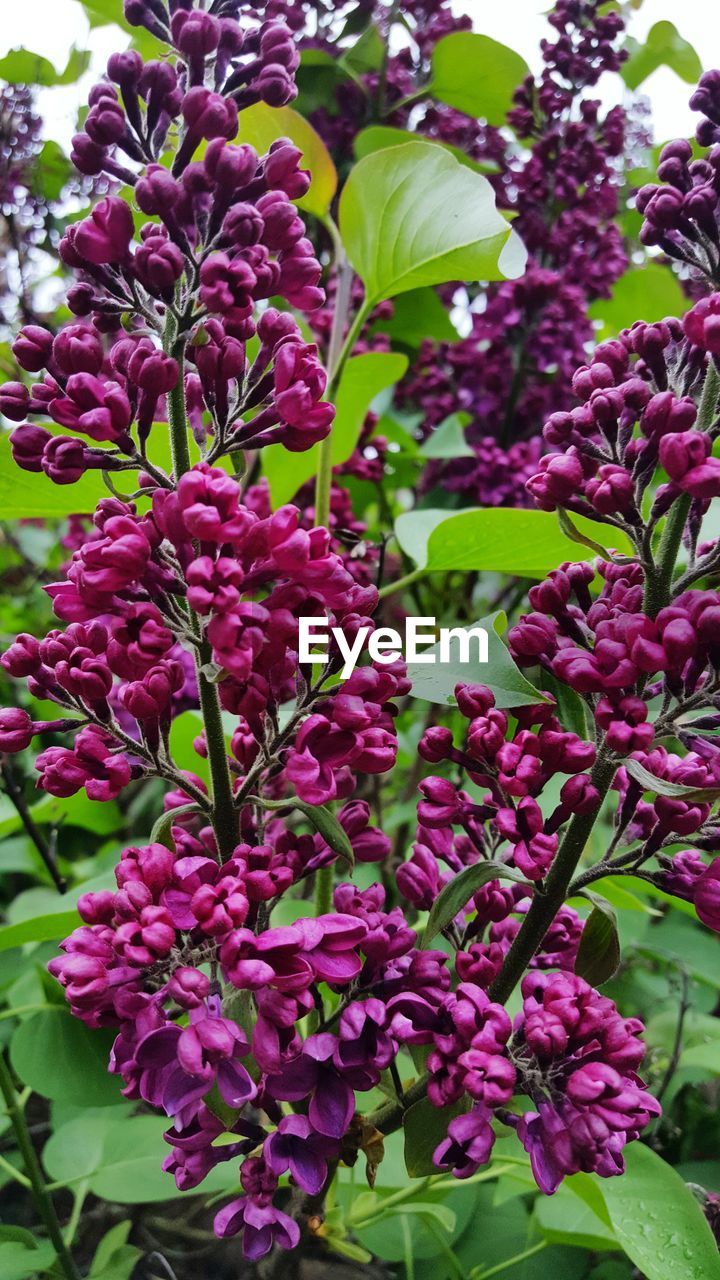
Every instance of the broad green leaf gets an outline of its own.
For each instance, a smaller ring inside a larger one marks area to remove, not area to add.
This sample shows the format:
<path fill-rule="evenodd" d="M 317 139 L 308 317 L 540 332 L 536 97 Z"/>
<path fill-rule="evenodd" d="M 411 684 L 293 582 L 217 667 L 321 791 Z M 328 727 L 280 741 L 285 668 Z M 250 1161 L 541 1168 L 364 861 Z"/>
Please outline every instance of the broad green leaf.
<path fill-rule="evenodd" d="M 679 1175 L 653 1151 L 639 1142 L 632 1142 L 624 1150 L 626 1170 L 622 1177 L 602 1179 L 592 1176 L 601 1194 L 614 1232 L 623 1250 L 647 1280 L 720 1280 L 720 1257 L 715 1241 L 698 1202 Z"/>
<path fill-rule="evenodd" d="M 347 50 L 339 60 L 339 66 L 348 69 L 351 74 L 358 76 L 379 70 L 382 64 L 384 53 L 384 42 L 375 24 L 370 24 L 362 33 L 352 47 Z"/>
<path fill-rule="evenodd" d="M 523 58 L 515 51 L 485 35 L 460 30 L 447 35 L 438 41 L 433 50 L 431 66 L 432 76 L 429 88 L 434 97 L 469 116 L 482 118 L 492 125 L 502 125 L 512 104 L 513 94 L 529 74 L 529 68 Z"/>
<path fill-rule="evenodd" d="M 32 182 L 33 192 L 48 202 L 53 202 L 57 200 L 73 174 L 73 169 L 68 158 L 57 142 L 49 139 L 43 145 L 33 165 L 32 172 Z"/>
<path fill-rule="evenodd" d="M 661 21 L 654 24 L 643 41 L 639 42 L 628 36 L 625 44 L 630 55 L 619 71 L 629 89 L 637 89 L 659 66 L 667 66 L 677 74 L 680 79 L 689 84 L 695 84 L 702 73 L 702 63 L 693 46 L 682 37 L 672 22 Z"/>
<path fill-rule="evenodd" d="M 544 1238 L 552 1243 L 569 1245 L 593 1251 L 618 1250 L 618 1245 L 612 1229 L 585 1203 L 564 1184 L 553 1196 L 538 1196 L 535 1204 L 534 1215 Z"/>
<path fill-rule="evenodd" d="M 64 938 L 82 923 L 76 910 L 72 910 L 40 916 L 14 924 L 0 927 L 0 952 L 32 942 L 50 941 Z"/>
<path fill-rule="evenodd" d="M 471 415 L 461 412 L 452 414 L 443 420 L 432 432 L 420 447 L 419 451 L 422 456 L 432 459 L 454 459 L 474 456 L 474 451 L 467 443 L 464 432 L 464 428 L 470 420 Z"/>
<path fill-rule="evenodd" d="M 108 1055 L 114 1037 L 111 1032 L 91 1030 L 60 1005 L 37 1014 L 18 1025 L 11 1042 L 10 1054 L 13 1067 L 22 1081 L 42 1096 L 90 1106 L 115 1106 L 121 1099 L 121 1080 L 108 1074 Z"/>
<path fill-rule="evenodd" d="M 366 416 L 375 397 L 402 377 L 408 365 L 407 356 L 391 352 L 369 352 L 350 358 L 345 365 L 336 394 L 336 415 L 332 427 L 332 462 L 335 467 L 348 459 L 354 450 Z M 279 506 L 290 500 L 305 482 L 316 475 L 319 463 L 319 445 L 301 454 L 289 452 L 280 445 L 274 445 L 262 450 L 263 471 L 269 482 L 274 505 Z"/>
<path fill-rule="evenodd" d="M 392 315 L 373 324 L 372 332 L 386 334 L 393 343 L 416 349 L 427 340 L 450 343 L 458 342 L 460 336 L 434 288 L 426 287 L 399 295 L 393 300 Z"/>
<path fill-rule="evenodd" d="M 266 809 L 275 810 L 294 808 L 303 814 L 326 843 L 337 855 L 344 859 L 352 870 L 355 860 L 352 845 L 346 833 L 332 810 L 324 805 L 314 805 L 294 797 L 288 800 L 268 800 L 264 798 L 252 797 Z"/>
<path fill-rule="evenodd" d="M 555 513 L 507 508 L 477 508 L 454 513 L 441 509 L 422 509 L 401 515 L 396 521 L 395 530 L 400 545 L 418 566 L 433 570 L 490 570 L 540 579 L 564 561 L 586 561 L 595 558 L 589 549 L 583 554 L 576 543 L 567 538 L 560 528 Z M 605 535 L 606 527 L 580 517 L 575 517 L 578 528 L 590 536 L 595 532 Z M 624 534 L 613 529 L 612 548 L 628 555 L 633 550 Z"/>
<path fill-rule="evenodd" d="M 611 904 L 597 895 L 592 895 L 593 909 L 584 924 L 574 968 L 575 972 L 594 987 L 598 987 L 611 978 L 617 970 L 620 960 L 620 948 L 618 934 L 617 916 Z"/>
<path fill-rule="evenodd" d="M 262 103 L 258 103 L 240 112 L 238 140 L 251 144 L 261 156 L 267 152 L 271 144 L 279 138 L 288 137 L 302 152 L 301 166 L 311 172 L 311 183 L 307 193 L 295 202 L 300 208 L 322 219 L 327 214 L 337 188 L 337 173 L 330 155 L 324 143 L 312 126 L 298 112 L 287 106 L 275 108 Z"/>
<path fill-rule="evenodd" d="M 42 826 L 76 826 L 98 835 L 108 835 L 118 831 L 122 825 L 122 816 L 118 807 L 114 802 L 99 802 L 90 800 L 83 791 L 71 797 L 55 797 L 48 794 L 30 807 L 30 815 L 36 824 Z M 22 829 L 22 823 L 12 803 L 3 804 L 4 797 L 0 797 L 0 840 Z"/>
<path fill-rule="evenodd" d="M 365 286 L 367 307 L 411 289 L 457 280 L 470 281 L 515 278 L 524 271 L 526 251 L 496 207 L 493 189 L 483 176 L 468 171 L 449 154 L 432 143 L 397 146 L 368 156 L 352 169 L 339 201 L 340 230 L 349 260 Z"/>
<path fill-rule="evenodd" d="M 124 18 L 122 0 L 77 0 L 86 14 L 91 28 L 99 27 L 110 24 L 116 24 L 128 33 L 136 31 Z"/>
<path fill-rule="evenodd" d="M 637 760 L 630 758 L 623 762 L 628 773 L 646 790 L 659 795 L 691 801 L 712 803 L 720 799 L 720 787 L 696 788 L 658 778 L 649 771 Z"/>
<path fill-rule="evenodd" d="M 687 300 L 676 276 L 669 265 L 650 262 L 641 267 L 632 267 L 621 276 L 614 286 L 610 298 L 597 300 L 590 305 L 588 315 L 601 326 L 597 335 L 599 341 L 616 336 L 622 329 L 631 326 L 638 318 L 650 323 L 672 316 L 682 315 L 687 307 Z"/>
<path fill-rule="evenodd" d="M 93 512 L 100 498 L 110 496 L 99 472 L 89 472 L 73 485 L 57 485 L 43 473 L 36 474 L 22 470 L 14 463 L 8 441 L 6 437 L 0 440 L 0 507 L 4 521 L 29 518 L 48 519 L 62 518 L 69 515 Z"/>
<path fill-rule="evenodd" d="M 28 1240 L 0 1240 L 0 1274 L 3 1280 L 22 1280 L 46 1271 L 52 1263 L 56 1253 L 48 1240 L 33 1239 Z"/>
<path fill-rule="evenodd" d="M 110 1128 L 121 1120 L 114 1107 L 106 1107 L 92 1114 L 86 1113 L 81 1117 L 71 1120 L 57 1128 L 43 1148 L 42 1158 L 45 1169 L 51 1180 L 69 1184 L 92 1175 L 100 1166 L 102 1159 L 103 1143 Z"/>
<path fill-rule="evenodd" d="M 379 125 L 372 125 L 360 131 L 356 136 L 353 143 L 355 156 L 359 160 L 378 151 L 407 143 L 430 143 L 443 148 L 455 157 L 460 164 L 476 172 L 485 173 L 497 173 L 498 165 L 490 161 L 475 161 L 459 148 L 435 139 L 430 140 L 420 133 L 407 131 L 393 126 Z"/>
<path fill-rule="evenodd" d="M 679 1062 L 679 1069 L 692 1068 L 699 1068 L 715 1075 L 720 1075 L 720 1043 L 716 1041 L 690 1047 L 682 1053 Z"/>
<path fill-rule="evenodd" d="M 128 1237 L 133 1224 L 129 1218 L 118 1223 L 109 1229 L 100 1241 L 93 1258 L 89 1275 L 93 1279 L 107 1275 L 107 1269 L 121 1257 L 125 1258 L 127 1249 L 132 1250 L 132 1246 L 127 1245 Z M 136 1259 L 139 1254 L 139 1250 L 133 1250 Z"/>
<path fill-rule="evenodd" d="M 426 949 L 433 940 L 458 914 L 467 904 L 475 892 L 492 879 L 506 879 L 522 884 L 527 884 L 526 880 L 518 870 L 502 863 L 483 861 L 467 867 L 446 884 L 438 896 L 431 910 L 421 941 L 421 946 Z"/>
<path fill-rule="evenodd" d="M 90 60 L 90 53 L 81 51 L 73 47 L 70 52 L 64 71 L 58 72 L 47 59 L 24 48 L 18 48 L 10 51 L 4 58 L 0 59 L 0 78 L 12 84 L 36 85 L 46 87 L 69 85 L 78 80 L 88 67 Z"/>
<path fill-rule="evenodd" d="M 99 1166 L 90 1178 L 90 1191 L 103 1199 L 121 1204 L 140 1204 L 162 1201 L 189 1194 L 177 1191 L 173 1178 L 160 1168 L 168 1150 L 162 1135 L 167 1126 L 167 1118 L 151 1115 L 139 1115 L 116 1121 L 108 1126 L 103 1142 Z M 237 1172 L 232 1163 L 218 1165 L 197 1189 L 197 1194 L 209 1194 L 226 1189 L 231 1192 L 237 1183 Z"/>
<path fill-rule="evenodd" d="M 433 1161 L 433 1156 L 437 1147 L 446 1137 L 449 1124 L 451 1120 L 469 1109 L 469 1103 L 465 1097 L 459 1103 L 441 1108 L 434 1107 L 427 1098 L 423 1098 L 407 1110 L 403 1117 L 404 1145 L 405 1162 L 409 1178 L 422 1178 L 439 1172 Z"/>
<path fill-rule="evenodd" d="M 202 733 L 204 726 L 201 716 L 196 711 L 185 711 L 173 719 L 170 731 L 170 752 L 173 760 L 180 769 L 193 773 L 208 785 L 210 780 L 209 765 L 207 759 L 197 754 L 193 744 L 196 738 Z"/>
<path fill-rule="evenodd" d="M 452 641 L 451 652 L 455 655 L 450 662 L 440 662 L 440 643 L 431 646 L 425 652 L 436 657 L 435 663 L 409 662 L 407 668 L 408 677 L 412 682 L 411 696 L 442 705 L 455 705 L 454 688 L 459 683 L 477 683 L 486 685 L 492 690 L 498 707 L 516 707 L 544 701 L 537 689 L 527 681 L 513 661 L 500 635 L 506 625 L 506 615 L 499 611 L 461 630 L 469 632 L 476 627 L 483 627 L 487 633 L 488 662 L 478 661 L 478 640 L 470 636 L 469 642 L 470 662 L 462 662 L 458 640 Z"/>

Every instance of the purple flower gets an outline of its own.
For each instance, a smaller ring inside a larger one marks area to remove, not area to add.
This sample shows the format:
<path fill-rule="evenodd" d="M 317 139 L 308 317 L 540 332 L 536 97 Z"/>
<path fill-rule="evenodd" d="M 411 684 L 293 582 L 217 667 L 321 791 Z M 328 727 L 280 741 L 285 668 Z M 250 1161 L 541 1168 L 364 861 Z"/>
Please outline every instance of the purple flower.
<path fill-rule="evenodd" d="M 276 1130 L 265 1142 L 263 1152 L 268 1167 L 278 1176 L 289 1170 L 295 1182 L 310 1195 L 318 1195 L 326 1182 L 328 1169 L 327 1159 L 335 1153 L 334 1144 L 313 1130 L 309 1119 L 301 1115 L 284 1116 Z"/>
<path fill-rule="evenodd" d="M 439 1169 L 450 1172 L 458 1179 L 470 1178 L 480 1167 L 488 1162 L 495 1140 L 495 1136 L 490 1121 L 490 1111 L 480 1104 L 467 1114 L 457 1116 L 451 1120 L 448 1129 L 448 1135 L 436 1149 L 433 1156 L 433 1162 Z"/>
<path fill-rule="evenodd" d="M 267 1255 L 274 1246 L 288 1250 L 295 1248 L 300 1241 L 300 1227 L 295 1221 L 269 1203 L 258 1203 L 251 1198 L 243 1196 L 231 1202 L 216 1214 L 214 1221 L 214 1233 L 222 1239 L 243 1232 L 243 1254 L 249 1261 L 255 1261 Z"/>

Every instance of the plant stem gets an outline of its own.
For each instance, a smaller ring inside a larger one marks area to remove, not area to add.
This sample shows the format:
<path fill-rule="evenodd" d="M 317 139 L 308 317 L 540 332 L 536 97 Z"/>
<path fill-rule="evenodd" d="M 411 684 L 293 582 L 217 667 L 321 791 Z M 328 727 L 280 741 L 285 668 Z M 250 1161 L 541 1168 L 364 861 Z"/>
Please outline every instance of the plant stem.
<path fill-rule="evenodd" d="M 328 914 L 332 908 L 333 882 L 333 865 L 319 868 L 316 873 L 315 888 L 315 916 Z"/>
<path fill-rule="evenodd" d="M 417 568 L 394 581 L 386 584 L 379 590 L 378 594 L 380 599 L 385 598 L 401 590 L 422 578 L 428 571 L 424 568 Z"/>
<path fill-rule="evenodd" d="M 221 861 L 226 861 L 232 854 L 238 840 L 238 816 L 234 803 L 231 777 L 228 763 L 221 709 L 217 687 L 206 675 L 203 669 L 212 657 L 210 646 L 203 642 L 196 653 L 196 668 L 200 707 L 204 724 L 212 786 L 212 822 Z M 176 483 L 191 467 L 183 375 L 183 341 L 173 343 L 171 349 L 180 371 L 177 385 L 168 396 L 168 415 L 174 475 Z M 189 620 L 199 637 L 202 629 L 195 615 L 188 609 Z"/>
<path fill-rule="evenodd" d="M 487 1270 L 475 1269 L 471 1272 L 471 1280 L 487 1280 L 536 1255 L 548 1246 L 548 1241 L 544 1240 L 509 1258 Z"/>
<path fill-rule="evenodd" d="M 188 437 L 184 382 L 184 342 L 181 340 L 172 344 L 171 353 L 178 365 L 179 375 L 176 387 L 168 394 L 167 403 L 170 432 L 171 453 L 174 473 L 176 483 L 191 467 L 191 462 Z"/>
<path fill-rule="evenodd" d="M 33 820 L 25 801 L 21 787 L 16 786 L 9 763 L 2 763 L 2 776 L 7 795 L 15 808 L 25 830 L 40 856 L 58 892 L 64 894 L 67 889 L 66 881 L 59 871 L 49 844 L 45 837 Z"/>
<path fill-rule="evenodd" d="M 339 236 L 336 231 L 333 237 L 337 275 L 337 284 L 332 328 L 328 352 L 328 385 L 327 394 L 330 399 L 336 390 L 346 361 L 351 351 L 366 315 L 365 307 L 361 307 L 350 327 L 347 337 L 343 343 L 343 336 L 348 316 L 352 292 L 353 270 L 345 255 Z M 330 517 L 333 459 L 332 452 L 332 428 L 327 437 L 320 443 L 315 495 L 315 526 L 328 526 Z M 315 880 L 315 915 L 328 914 L 332 906 L 333 870 L 331 866 L 318 868 Z"/>
<path fill-rule="evenodd" d="M 30 1185 L 33 1202 L 44 1224 L 56 1254 L 59 1267 L 66 1280 L 80 1280 L 80 1274 L 65 1244 L 53 1203 L 46 1186 L 38 1157 L 32 1142 L 23 1110 L 20 1106 L 11 1073 L 6 1061 L 4 1053 L 0 1050 L 0 1087 Z"/>
<path fill-rule="evenodd" d="M 346 355 L 343 357 L 343 337 L 348 317 L 352 288 L 353 272 L 341 244 L 337 244 L 335 258 L 337 273 L 335 305 L 331 335 L 328 350 L 328 398 L 335 391 Z M 327 526 L 329 520 L 332 477 L 332 444 L 333 428 L 320 444 L 315 499 L 315 524 Z"/>
<path fill-rule="evenodd" d="M 496 978 L 490 985 L 489 994 L 492 1000 L 502 1004 L 506 1002 L 541 944 L 558 911 L 565 900 L 568 888 L 615 774 L 617 766 L 605 748 L 601 746 L 590 777 L 599 795 L 598 802 L 590 813 L 574 815 L 568 826 L 548 875 L 542 892 L 536 892 L 529 910 Z"/>

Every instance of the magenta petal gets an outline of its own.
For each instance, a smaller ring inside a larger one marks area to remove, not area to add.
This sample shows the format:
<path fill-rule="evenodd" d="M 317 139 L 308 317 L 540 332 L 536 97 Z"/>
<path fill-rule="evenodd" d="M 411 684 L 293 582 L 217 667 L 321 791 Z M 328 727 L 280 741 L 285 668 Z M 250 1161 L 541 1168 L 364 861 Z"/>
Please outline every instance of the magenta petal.
<path fill-rule="evenodd" d="M 221 1238 L 229 1237 L 235 1235 L 244 1227 L 244 1211 L 246 1203 L 246 1198 L 242 1197 L 232 1201 L 228 1204 L 215 1215 L 213 1227 L 215 1235 Z"/>
<path fill-rule="evenodd" d="M 212 1079 L 198 1081 L 196 1077 L 191 1077 L 178 1067 L 169 1077 L 165 1085 L 162 1104 L 169 1116 L 174 1116 L 191 1103 L 200 1100 L 211 1089 Z"/>
<path fill-rule="evenodd" d="M 308 1114 L 313 1127 L 320 1133 L 328 1137 L 341 1138 L 347 1130 L 354 1111 L 354 1093 L 344 1082 L 328 1073 L 323 1076 L 311 1100 Z"/>
<path fill-rule="evenodd" d="M 219 1064 L 217 1071 L 217 1086 L 222 1097 L 231 1107 L 239 1108 L 257 1095 L 257 1089 L 248 1072 L 242 1065 L 231 1060 L 225 1060 Z"/>
<path fill-rule="evenodd" d="M 292 1145 L 292 1150 L 289 1162 L 290 1171 L 296 1182 L 308 1195 L 315 1195 L 320 1192 L 327 1176 L 327 1163 L 320 1155 L 310 1149 L 307 1143 L 296 1141 Z"/>
<path fill-rule="evenodd" d="M 348 982 L 360 972 L 362 965 L 360 958 L 356 953 L 349 951 L 334 954 L 323 950 L 318 950 L 311 954 L 310 961 L 317 977 L 322 980 L 329 982 Z"/>

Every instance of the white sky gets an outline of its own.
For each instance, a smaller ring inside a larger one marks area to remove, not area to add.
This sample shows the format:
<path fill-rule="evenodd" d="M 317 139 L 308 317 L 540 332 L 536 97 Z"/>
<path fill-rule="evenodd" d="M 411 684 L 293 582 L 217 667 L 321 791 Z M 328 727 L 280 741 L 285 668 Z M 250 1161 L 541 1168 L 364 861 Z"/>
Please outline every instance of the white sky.
<path fill-rule="evenodd" d="M 40 103 L 47 120 L 47 134 L 66 144 L 74 129 L 74 118 L 78 105 L 85 100 L 88 89 L 105 66 L 109 53 L 118 46 L 118 31 L 110 26 L 90 31 L 83 9 L 75 0 L 0 0 L 0 55 L 20 43 L 45 56 L 61 69 L 71 44 L 93 51 L 91 71 L 79 85 L 45 91 Z M 517 49 L 535 69 L 538 64 L 539 40 L 549 32 L 544 16 L 551 0 L 504 0 L 500 3 L 483 0 L 453 0 L 453 9 L 472 13 L 476 29 Z M 676 0 L 645 0 L 632 16 L 629 31 L 640 41 L 652 25 L 659 20 L 674 20 L 683 36 L 695 46 L 706 69 L 720 65 L 720 8 L 710 0 L 686 0 L 679 6 Z M 657 141 L 692 133 L 695 119 L 686 104 L 691 89 L 666 68 L 660 68 L 642 87 L 651 99 Z"/>

